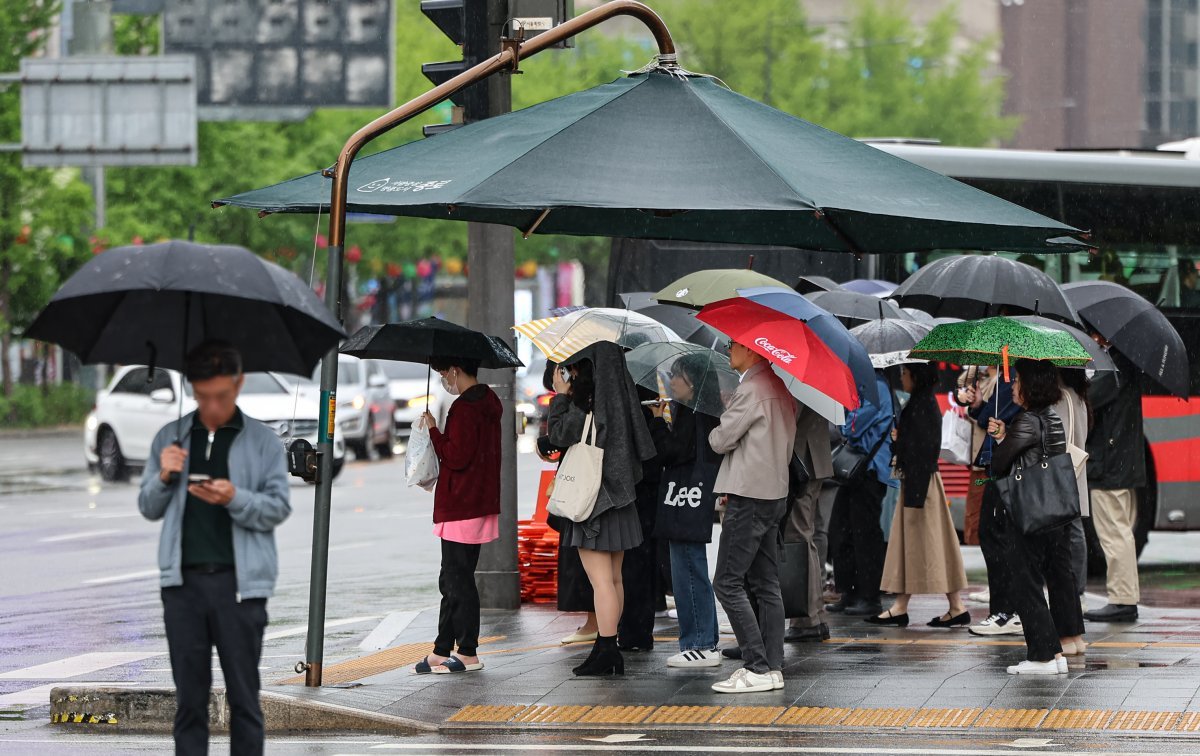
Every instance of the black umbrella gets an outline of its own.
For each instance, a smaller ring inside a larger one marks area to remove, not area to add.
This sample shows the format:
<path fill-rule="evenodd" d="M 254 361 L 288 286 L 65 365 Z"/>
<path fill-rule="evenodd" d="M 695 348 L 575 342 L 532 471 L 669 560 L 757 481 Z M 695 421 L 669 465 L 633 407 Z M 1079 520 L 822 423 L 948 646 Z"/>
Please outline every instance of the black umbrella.
<path fill-rule="evenodd" d="M 626 308 L 651 318 L 666 326 L 687 342 L 709 348 L 724 354 L 724 337 L 716 330 L 696 318 L 694 311 L 676 306 L 660 304 L 651 292 L 630 292 L 619 295 Z"/>
<path fill-rule="evenodd" d="M 432 360 L 461 358 L 478 361 L 481 367 L 492 369 L 524 366 L 521 361 L 508 345 L 499 338 L 478 332 L 438 318 L 427 318 L 416 320 L 364 327 L 348 338 L 339 351 L 359 358 L 403 361 L 427 364 Z"/>
<path fill-rule="evenodd" d="M 997 315 L 1038 314 L 1071 323 L 1078 323 L 1078 316 L 1059 286 L 1050 276 L 1034 267 L 1002 257 L 989 255 L 959 255 L 938 260 L 918 270 L 890 295 L 902 307 L 915 307 L 936 316 L 951 316 L 966 319 L 979 319 Z"/>
<path fill-rule="evenodd" d="M 1116 367 L 1110 355 L 1086 333 L 1076 327 L 1054 320 L 1039 316 L 1015 316 L 1014 320 L 1033 324 L 1056 330 L 1064 331 L 1074 337 L 1092 358 L 1092 362 L 1081 367 L 1100 371 L 1115 371 Z"/>
<path fill-rule="evenodd" d="M 210 338 L 228 342 L 241 352 L 244 370 L 310 374 L 325 353 L 346 336 L 337 321 L 311 289 L 295 275 L 241 247 L 172 241 L 151 245 L 114 248 L 92 258 L 62 286 L 26 332 L 26 337 L 56 343 L 77 355 L 84 363 L 139 364 L 183 370 L 185 356 L 191 348 Z"/>
<path fill-rule="evenodd" d="M 1066 284 L 1062 289 L 1088 325 L 1105 338 L 1140 369 L 1173 394 L 1186 399 L 1189 392 L 1189 359 L 1180 335 L 1158 308 L 1128 288 L 1115 283 L 1097 280 Z"/>
<path fill-rule="evenodd" d="M 893 303 L 875 296 L 852 291 L 838 290 L 839 291 L 817 292 L 806 295 L 812 302 L 836 316 L 847 320 L 868 321 L 884 318 L 910 320 L 911 318 Z"/>
<path fill-rule="evenodd" d="M 799 293 L 804 294 L 826 291 L 834 291 L 840 288 L 837 282 L 827 277 L 818 275 L 805 275 L 799 277 L 797 282 L 793 288 Z"/>

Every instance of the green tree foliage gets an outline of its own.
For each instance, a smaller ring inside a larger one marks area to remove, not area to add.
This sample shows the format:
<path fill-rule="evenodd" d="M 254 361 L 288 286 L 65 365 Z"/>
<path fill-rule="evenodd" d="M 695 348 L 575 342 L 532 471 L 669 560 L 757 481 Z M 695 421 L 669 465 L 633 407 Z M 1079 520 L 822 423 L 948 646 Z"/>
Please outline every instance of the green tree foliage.
<path fill-rule="evenodd" d="M 77 170 L 22 169 L 20 152 L 0 152 L 0 356 L 7 355 L 14 334 L 24 329 L 64 279 L 88 257 L 87 231 L 92 205 L 90 190 L 79 180 Z M 58 11 L 57 2 L 30 0 L 0 0 L 0 72 L 18 71 L 20 58 L 38 55 L 46 43 L 46 33 Z M 0 142 L 21 142 L 19 87 L 0 84 Z M 0 394 L 11 395 L 13 379 L 8 359 L 0 359 Z"/>

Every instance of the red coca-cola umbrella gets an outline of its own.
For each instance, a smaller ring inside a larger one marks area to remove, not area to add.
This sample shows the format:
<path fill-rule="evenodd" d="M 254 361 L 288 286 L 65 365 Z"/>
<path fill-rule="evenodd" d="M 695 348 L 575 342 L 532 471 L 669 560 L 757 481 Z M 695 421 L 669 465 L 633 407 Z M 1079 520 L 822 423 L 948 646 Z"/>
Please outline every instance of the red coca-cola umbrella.
<path fill-rule="evenodd" d="M 804 322 L 761 304 L 740 297 L 718 301 L 704 307 L 696 317 L 765 358 L 780 369 L 850 409 L 859 407 L 859 399 L 853 376 L 849 368 Z"/>

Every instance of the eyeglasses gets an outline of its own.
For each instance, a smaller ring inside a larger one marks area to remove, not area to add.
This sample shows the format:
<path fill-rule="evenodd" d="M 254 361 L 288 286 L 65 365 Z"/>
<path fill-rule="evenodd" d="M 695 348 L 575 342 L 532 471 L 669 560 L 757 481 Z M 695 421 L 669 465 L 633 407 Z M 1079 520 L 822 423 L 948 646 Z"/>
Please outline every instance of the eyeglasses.
<path fill-rule="evenodd" d="M 728 339 L 725 343 L 725 347 L 726 351 L 730 351 L 733 347 L 736 342 L 732 339 Z"/>

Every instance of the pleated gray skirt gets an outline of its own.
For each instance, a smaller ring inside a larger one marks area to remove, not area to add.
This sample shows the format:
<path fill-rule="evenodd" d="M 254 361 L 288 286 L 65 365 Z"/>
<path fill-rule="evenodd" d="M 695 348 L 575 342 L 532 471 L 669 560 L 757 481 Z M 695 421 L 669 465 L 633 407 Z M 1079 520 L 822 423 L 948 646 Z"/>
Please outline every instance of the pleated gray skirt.
<path fill-rule="evenodd" d="M 595 538 L 587 538 L 582 524 L 567 521 L 567 529 L 561 536 L 561 542 L 575 547 L 607 552 L 616 552 L 628 550 L 640 546 L 644 538 L 636 507 L 632 502 L 626 506 L 606 511 L 598 517 L 596 523 L 599 531 Z"/>

